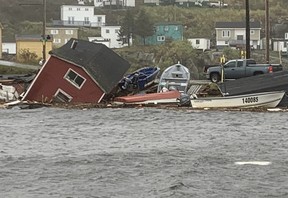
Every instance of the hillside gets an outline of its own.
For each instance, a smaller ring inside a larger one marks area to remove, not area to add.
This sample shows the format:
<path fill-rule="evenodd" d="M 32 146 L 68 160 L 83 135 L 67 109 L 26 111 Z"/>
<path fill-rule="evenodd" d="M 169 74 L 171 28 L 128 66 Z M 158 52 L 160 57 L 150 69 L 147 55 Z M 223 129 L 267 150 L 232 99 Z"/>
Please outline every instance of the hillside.
<path fill-rule="evenodd" d="M 245 20 L 245 5 L 243 0 L 225 0 L 225 3 L 229 3 L 229 8 L 225 9 L 213 8 L 204 8 L 198 7 L 182 8 L 174 6 L 145 6 L 145 8 L 154 22 L 171 21 L 177 21 L 182 23 L 185 27 L 184 38 L 195 37 L 202 37 L 213 38 L 214 28 L 215 21 L 236 21 Z M 42 0 L 16 0 L 10 1 L 4 0 L 0 0 L 0 22 L 4 25 L 3 38 L 4 41 L 13 40 L 15 34 L 41 33 L 41 25 L 43 17 Z M 288 17 L 287 9 L 288 7 L 288 0 L 269 0 L 271 25 L 284 22 Z M 53 20 L 60 20 L 60 6 L 64 4 L 76 4 L 78 0 L 47 0 L 47 23 L 49 24 Z M 250 12 L 252 20 L 258 20 L 262 23 L 264 29 L 265 19 L 265 5 L 264 1 L 254 0 L 250 2 Z M 107 24 L 119 24 L 125 13 L 124 9 L 113 10 L 109 9 L 95 9 L 96 14 L 105 14 Z M 40 4 L 38 5 L 30 5 L 32 4 Z"/>

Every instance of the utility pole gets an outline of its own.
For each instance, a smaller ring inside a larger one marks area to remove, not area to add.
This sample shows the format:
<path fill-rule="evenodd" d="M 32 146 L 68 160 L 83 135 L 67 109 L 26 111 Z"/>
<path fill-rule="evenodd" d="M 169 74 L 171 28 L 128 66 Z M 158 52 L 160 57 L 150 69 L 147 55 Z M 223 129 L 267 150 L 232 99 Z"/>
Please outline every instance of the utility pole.
<path fill-rule="evenodd" d="M 42 66 L 46 61 L 46 0 L 43 0 L 43 25 L 42 29 L 43 39 L 42 43 L 43 41 L 43 57 Z"/>
<path fill-rule="evenodd" d="M 267 0 L 265 0 L 265 27 L 266 43 L 266 58 L 265 56 L 266 60 L 266 63 L 269 63 L 270 62 L 270 58 L 269 60 L 270 56 L 269 52 L 270 46 L 270 34 L 269 19 L 269 1 Z"/>
<path fill-rule="evenodd" d="M 246 58 L 249 59 L 250 57 L 250 53 L 251 49 L 250 44 L 250 11 L 249 0 L 245 0 L 246 12 Z"/>

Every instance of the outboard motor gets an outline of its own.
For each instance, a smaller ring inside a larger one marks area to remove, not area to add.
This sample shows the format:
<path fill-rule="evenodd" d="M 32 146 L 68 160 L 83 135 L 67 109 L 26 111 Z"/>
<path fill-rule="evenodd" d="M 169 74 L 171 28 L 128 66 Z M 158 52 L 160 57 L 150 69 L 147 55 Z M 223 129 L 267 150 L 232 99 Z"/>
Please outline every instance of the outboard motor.
<path fill-rule="evenodd" d="M 186 107 L 190 107 L 191 106 L 190 95 L 188 94 L 181 93 L 180 95 L 179 102 L 179 106 Z"/>

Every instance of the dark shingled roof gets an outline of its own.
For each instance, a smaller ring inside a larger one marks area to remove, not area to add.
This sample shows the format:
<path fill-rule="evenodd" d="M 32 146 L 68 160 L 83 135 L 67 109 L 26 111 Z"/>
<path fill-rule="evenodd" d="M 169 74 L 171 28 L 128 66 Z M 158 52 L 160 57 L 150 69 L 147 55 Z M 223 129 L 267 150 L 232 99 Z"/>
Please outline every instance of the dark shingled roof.
<path fill-rule="evenodd" d="M 246 22 L 216 22 L 215 27 L 216 28 L 246 28 Z M 250 22 L 250 28 L 261 28 L 261 26 L 260 22 Z"/>
<path fill-rule="evenodd" d="M 116 53 L 103 44 L 94 43 L 87 41 L 75 39 L 70 39 L 66 44 L 59 48 L 51 51 L 50 52 L 51 55 L 63 59 L 76 65 L 82 67 L 90 74 L 105 93 L 110 93 L 113 89 L 123 77 L 127 70 L 129 69 L 130 65 L 126 60 L 122 58 Z"/>

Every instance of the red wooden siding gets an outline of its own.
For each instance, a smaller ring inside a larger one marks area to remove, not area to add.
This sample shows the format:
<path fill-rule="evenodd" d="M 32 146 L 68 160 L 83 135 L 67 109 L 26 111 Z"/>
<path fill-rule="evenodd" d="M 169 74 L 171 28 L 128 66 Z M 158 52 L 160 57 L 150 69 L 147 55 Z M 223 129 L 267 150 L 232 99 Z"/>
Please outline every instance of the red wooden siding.
<path fill-rule="evenodd" d="M 31 87 L 28 91 L 26 95 L 24 96 L 24 100 L 36 101 L 43 102 L 41 101 L 49 102 L 53 97 L 59 88 L 74 98 L 71 101 L 71 103 L 97 103 L 102 96 L 103 92 L 99 87 L 84 70 L 80 67 L 74 65 L 52 56 L 48 61 L 35 80 L 31 85 Z M 86 79 L 86 80 L 80 90 L 72 84 L 64 78 L 64 77 L 69 69 L 70 68 Z"/>

